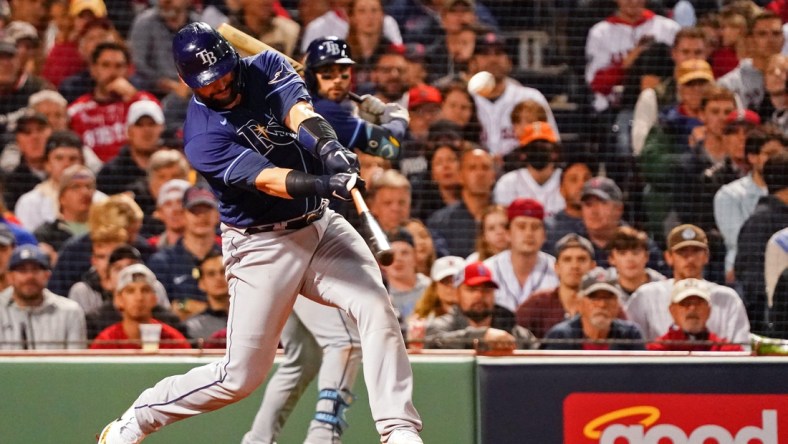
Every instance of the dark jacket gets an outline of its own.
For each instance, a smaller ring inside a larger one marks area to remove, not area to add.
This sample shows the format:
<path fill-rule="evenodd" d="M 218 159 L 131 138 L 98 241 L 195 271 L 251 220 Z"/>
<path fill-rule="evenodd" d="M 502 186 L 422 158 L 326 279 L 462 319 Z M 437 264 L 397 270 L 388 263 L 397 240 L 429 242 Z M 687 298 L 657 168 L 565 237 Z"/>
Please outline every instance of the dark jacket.
<path fill-rule="evenodd" d="M 562 350 L 583 350 L 586 345 L 595 344 L 586 338 L 583 332 L 580 316 L 578 315 L 570 319 L 566 320 L 557 324 L 550 329 L 545 336 L 545 340 L 576 340 L 578 341 L 556 342 L 552 343 L 548 342 L 542 344 L 541 349 Z M 607 340 L 621 340 L 644 341 L 643 336 L 637 325 L 632 322 L 618 319 L 613 319 Z M 644 342 L 633 342 L 631 343 L 611 343 L 604 349 L 615 350 L 645 350 Z M 600 349 L 593 345 L 593 349 Z"/>
<path fill-rule="evenodd" d="M 458 306 L 453 306 L 450 312 L 430 321 L 427 326 L 425 348 L 452 349 L 473 349 L 484 336 L 489 327 L 473 327 L 469 325 L 469 320 L 460 310 Z M 528 330 L 516 324 L 515 314 L 506 309 L 496 305 L 492 317 L 491 327 L 509 332 L 514 336 L 517 342 L 517 348 L 525 349 L 532 348 L 536 343 L 536 337 Z"/>

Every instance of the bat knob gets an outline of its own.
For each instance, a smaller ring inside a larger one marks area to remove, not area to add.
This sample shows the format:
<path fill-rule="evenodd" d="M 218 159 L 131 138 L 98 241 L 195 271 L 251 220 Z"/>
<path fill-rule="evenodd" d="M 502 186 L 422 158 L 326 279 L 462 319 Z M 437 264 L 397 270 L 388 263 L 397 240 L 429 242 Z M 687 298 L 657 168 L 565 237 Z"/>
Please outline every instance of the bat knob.
<path fill-rule="evenodd" d="M 388 266 L 392 264 L 394 260 L 394 255 L 393 250 L 389 249 L 380 251 L 376 254 L 376 258 L 379 263 L 383 266 Z"/>

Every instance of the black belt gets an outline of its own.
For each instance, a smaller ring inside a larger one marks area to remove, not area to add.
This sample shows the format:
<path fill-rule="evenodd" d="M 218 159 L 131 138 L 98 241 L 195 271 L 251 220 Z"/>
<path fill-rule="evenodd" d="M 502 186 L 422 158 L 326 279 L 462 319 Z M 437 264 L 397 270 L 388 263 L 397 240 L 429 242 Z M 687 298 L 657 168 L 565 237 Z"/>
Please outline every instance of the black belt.
<path fill-rule="evenodd" d="M 306 227 L 318 220 L 324 215 L 325 211 L 326 205 L 322 205 L 316 210 L 298 217 L 289 220 L 263 225 L 251 227 L 245 229 L 245 234 L 249 235 L 267 232 L 275 231 L 299 229 Z"/>

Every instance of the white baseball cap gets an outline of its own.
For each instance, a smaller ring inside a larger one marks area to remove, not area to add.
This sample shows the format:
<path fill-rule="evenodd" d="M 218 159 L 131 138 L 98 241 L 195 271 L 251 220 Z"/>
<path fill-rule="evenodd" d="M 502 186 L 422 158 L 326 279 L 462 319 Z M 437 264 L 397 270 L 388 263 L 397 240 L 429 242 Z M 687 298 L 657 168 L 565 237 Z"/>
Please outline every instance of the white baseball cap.
<path fill-rule="evenodd" d="M 158 125 L 164 124 L 165 120 L 162 109 L 159 104 L 151 100 L 140 100 L 131 104 L 128 110 L 127 117 L 127 124 L 128 126 L 136 124 L 140 118 L 147 116 L 153 119 L 155 123 L 160 124 Z"/>
<path fill-rule="evenodd" d="M 134 282 L 143 282 L 148 284 L 152 288 L 154 287 L 157 280 L 153 272 L 146 266 L 138 263 L 127 266 L 120 271 L 117 280 L 116 291 L 120 291 L 122 290 Z"/>
<path fill-rule="evenodd" d="M 182 201 L 185 192 L 191 185 L 188 181 L 181 179 L 171 179 L 163 184 L 159 191 L 157 198 L 157 207 L 161 207 L 166 203 L 172 201 Z"/>
<path fill-rule="evenodd" d="M 435 260 L 431 268 L 430 276 L 432 280 L 436 282 L 450 276 L 453 276 L 463 269 L 465 262 L 463 258 L 456 256 L 445 256 Z"/>
<path fill-rule="evenodd" d="M 710 303 L 710 292 L 706 281 L 699 279 L 691 278 L 688 278 L 677 281 L 673 284 L 671 303 L 678 303 L 691 296 L 696 296 L 701 298 Z"/>

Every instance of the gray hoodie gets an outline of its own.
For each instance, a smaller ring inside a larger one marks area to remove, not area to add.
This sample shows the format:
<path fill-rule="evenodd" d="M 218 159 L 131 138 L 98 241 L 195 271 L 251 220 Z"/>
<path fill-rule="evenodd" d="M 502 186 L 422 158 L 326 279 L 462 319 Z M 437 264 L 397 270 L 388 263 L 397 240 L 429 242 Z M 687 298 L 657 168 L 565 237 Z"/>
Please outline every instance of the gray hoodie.
<path fill-rule="evenodd" d="M 34 349 L 81 349 L 87 346 L 85 315 L 79 305 L 75 302 L 44 289 L 44 299 L 42 305 L 35 307 L 21 307 L 17 305 L 12 296 L 14 288 L 10 287 L 0 292 L 0 349 L 9 350 Z"/>

